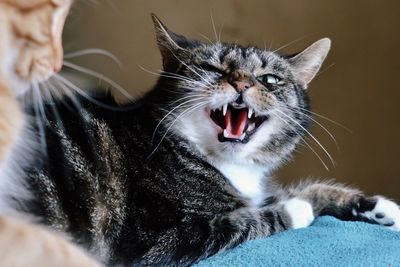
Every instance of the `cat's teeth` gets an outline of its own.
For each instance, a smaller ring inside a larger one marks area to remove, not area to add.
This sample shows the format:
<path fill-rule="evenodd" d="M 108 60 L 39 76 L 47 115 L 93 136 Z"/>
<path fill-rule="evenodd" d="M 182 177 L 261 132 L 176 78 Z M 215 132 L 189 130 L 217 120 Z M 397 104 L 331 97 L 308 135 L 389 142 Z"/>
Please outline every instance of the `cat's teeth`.
<path fill-rule="evenodd" d="M 248 110 L 248 118 L 250 119 L 252 116 L 254 112 L 254 110 L 253 109 L 249 107 Z"/>
<path fill-rule="evenodd" d="M 227 111 L 228 105 L 229 104 L 225 104 L 223 107 L 223 116 L 225 116 Z"/>
<path fill-rule="evenodd" d="M 226 129 L 224 129 L 223 134 L 224 137 L 227 138 L 229 137 L 229 135 Z"/>
<path fill-rule="evenodd" d="M 240 137 L 240 140 L 243 140 L 245 138 L 246 134 L 247 133 L 243 133 Z"/>
<path fill-rule="evenodd" d="M 255 123 L 251 123 L 248 128 L 247 131 L 252 131 L 255 127 Z"/>

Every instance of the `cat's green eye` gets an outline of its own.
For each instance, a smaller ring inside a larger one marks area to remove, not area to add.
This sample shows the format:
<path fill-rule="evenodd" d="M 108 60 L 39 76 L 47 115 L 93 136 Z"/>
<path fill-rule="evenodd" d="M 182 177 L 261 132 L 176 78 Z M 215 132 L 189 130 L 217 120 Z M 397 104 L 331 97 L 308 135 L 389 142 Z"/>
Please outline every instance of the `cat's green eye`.
<path fill-rule="evenodd" d="M 281 78 L 275 75 L 271 74 L 266 74 L 258 77 L 257 78 L 261 83 L 266 84 L 280 85 L 284 83 L 283 82 Z"/>

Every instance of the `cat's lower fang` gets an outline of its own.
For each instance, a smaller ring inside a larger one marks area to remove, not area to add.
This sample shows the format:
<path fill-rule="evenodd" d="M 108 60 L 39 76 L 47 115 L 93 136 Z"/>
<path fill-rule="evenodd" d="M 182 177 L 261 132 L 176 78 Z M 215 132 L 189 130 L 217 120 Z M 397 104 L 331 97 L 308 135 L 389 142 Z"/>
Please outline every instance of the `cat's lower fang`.
<path fill-rule="evenodd" d="M 255 123 L 254 122 L 250 124 L 247 130 L 249 132 L 255 129 Z"/>

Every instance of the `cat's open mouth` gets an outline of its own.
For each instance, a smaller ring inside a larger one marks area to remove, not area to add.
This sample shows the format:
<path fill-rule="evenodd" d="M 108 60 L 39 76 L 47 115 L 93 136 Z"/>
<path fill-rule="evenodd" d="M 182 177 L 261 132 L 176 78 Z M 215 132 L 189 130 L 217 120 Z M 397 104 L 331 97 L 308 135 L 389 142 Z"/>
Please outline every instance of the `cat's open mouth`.
<path fill-rule="evenodd" d="M 220 142 L 238 142 L 247 143 L 249 140 L 249 138 L 267 118 L 266 116 L 259 116 L 255 113 L 253 109 L 248 107 L 244 105 L 239 105 L 235 103 L 226 104 L 221 107 L 210 111 L 210 117 L 223 131 L 217 135 Z"/>

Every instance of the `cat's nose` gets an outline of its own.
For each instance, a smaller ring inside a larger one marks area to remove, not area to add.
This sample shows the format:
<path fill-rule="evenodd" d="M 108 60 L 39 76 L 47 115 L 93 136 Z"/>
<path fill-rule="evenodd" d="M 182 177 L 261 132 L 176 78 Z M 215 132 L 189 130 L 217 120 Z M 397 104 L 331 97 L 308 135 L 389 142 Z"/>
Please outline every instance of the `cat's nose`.
<path fill-rule="evenodd" d="M 239 92 L 242 92 L 248 89 L 254 85 L 254 84 L 250 83 L 252 82 L 246 81 L 234 81 L 232 84 L 235 89 Z"/>
<path fill-rule="evenodd" d="M 252 75 L 249 73 L 243 71 L 237 70 L 233 72 L 232 72 L 228 79 L 228 82 L 234 87 L 237 92 L 241 93 L 245 91 L 255 85 L 254 79 Z"/>

